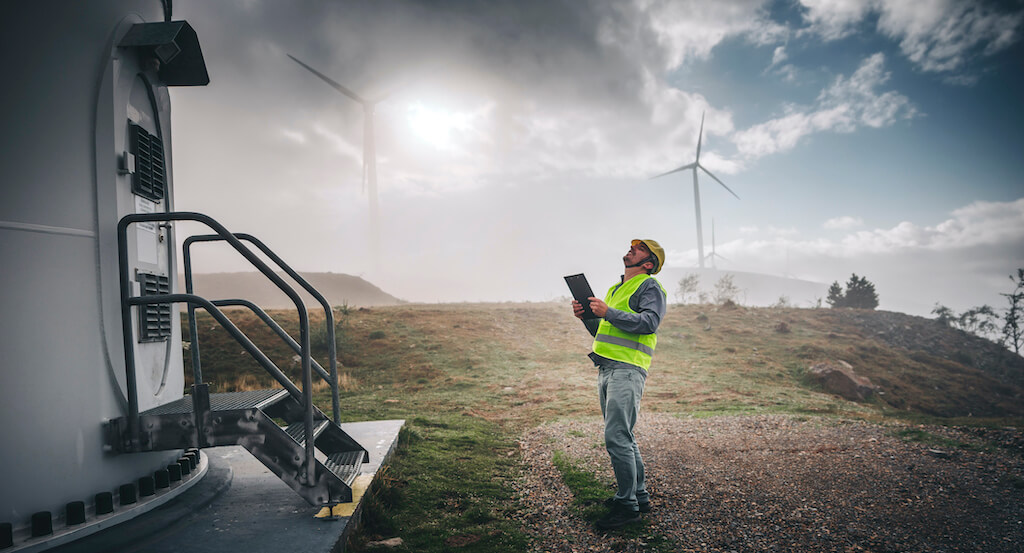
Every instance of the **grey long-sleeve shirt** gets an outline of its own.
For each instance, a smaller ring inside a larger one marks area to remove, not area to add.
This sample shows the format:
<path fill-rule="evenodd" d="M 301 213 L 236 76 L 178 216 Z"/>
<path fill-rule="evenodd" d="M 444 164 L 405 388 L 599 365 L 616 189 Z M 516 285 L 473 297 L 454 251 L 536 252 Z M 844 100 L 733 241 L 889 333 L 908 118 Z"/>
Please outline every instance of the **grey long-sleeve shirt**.
<path fill-rule="evenodd" d="M 637 291 L 629 298 L 629 306 L 636 314 L 609 307 L 604 319 L 617 328 L 623 331 L 636 334 L 650 334 L 655 333 L 667 309 L 667 298 L 661 287 L 653 277 L 642 282 Z M 643 372 L 642 368 L 626 363 L 609 359 L 592 352 L 589 357 L 598 365 L 610 368 L 616 368 L 620 367 L 638 369 Z M 596 335 L 600 320 L 593 319 L 585 322 L 587 328 L 591 335 Z"/>

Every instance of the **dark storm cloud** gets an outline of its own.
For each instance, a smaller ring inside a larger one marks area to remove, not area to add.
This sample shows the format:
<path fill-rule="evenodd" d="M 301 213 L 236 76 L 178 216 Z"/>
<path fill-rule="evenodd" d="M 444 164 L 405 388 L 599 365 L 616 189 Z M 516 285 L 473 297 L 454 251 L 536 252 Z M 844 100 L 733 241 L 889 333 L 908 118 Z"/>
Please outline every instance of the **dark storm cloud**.
<path fill-rule="evenodd" d="M 301 58 L 347 86 L 371 96 L 392 83 L 399 83 L 414 75 L 466 87 L 485 87 L 487 94 L 495 98 L 564 103 L 622 103 L 624 108 L 635 101 L 646 68 L 663 64 L 667 55 L 661 52 L 645 19 L 630 3 L 558 1 L 499 2 L 454 0 L 413 2 L 362 1 L 350 2 L 215 2 L 183 5 L 179 9 L 201 33 L 205 50 L 210 52 L 212 74 L 253 75 L 276 63 L 292 63 L 285 58 L 267 59 L 272 46 Z M 218 67 L 218 58 L 231 61 Z"/>

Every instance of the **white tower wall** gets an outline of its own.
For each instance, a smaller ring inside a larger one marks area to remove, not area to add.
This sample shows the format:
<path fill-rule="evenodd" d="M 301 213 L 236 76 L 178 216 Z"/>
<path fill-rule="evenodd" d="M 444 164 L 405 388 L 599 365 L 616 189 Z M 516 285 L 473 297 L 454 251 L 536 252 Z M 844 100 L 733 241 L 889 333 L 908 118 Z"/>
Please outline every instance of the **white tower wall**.
<path fill-rule="evenodd" d="M 15 2 L 4 8 L 4 33 L 0 33 L 0 67 L 4 74 L 0 107 L 0 242 L 0 415 L 0 521 L 23 527 L 34 512 L 51 511 L 57 520 L 68 501 L 91 502 L 96 492 L 113 491 L 175 461 L 181 452 L 115 454 L 103 451 L 102 422 L 127 414 L 115 228 L 121 216 L 143 209 L 173 210 L 168 92 L 134 52 L 116 46 L 133 23 L 164 21 L 161 1 L 108 0 L 91 2 Z M 169 339 L 135 344 L 140 409 L 147 409 L 182 397 L 183 377 L 178 307 L 174 307 Z M 124 150 L 129 119 L 163 139 L 167 168 L 167 196 L 160 202 L 142 202 L 131 193 L 130 176 L 119 173 L 119 157 Z M 175 239 L 168 228 L 131 229 L 129 247 L 131 268 L 168 276 L 174 293 L 176 285 Z"/>

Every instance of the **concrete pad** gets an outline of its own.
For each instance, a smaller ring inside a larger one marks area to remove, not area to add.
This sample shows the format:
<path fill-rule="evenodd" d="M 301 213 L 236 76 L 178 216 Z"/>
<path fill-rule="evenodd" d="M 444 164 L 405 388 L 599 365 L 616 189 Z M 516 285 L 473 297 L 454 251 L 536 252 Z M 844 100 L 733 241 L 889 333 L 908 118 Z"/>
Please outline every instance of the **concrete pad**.
<path fill-rule="evenodd" d="M 311 553 L 330 553 L 343 551 L 347 538 L 357 525 L 363 494 L 380 468 L 393 455 L 403 420 L 342 423 L 342 428 L 369 451 L 370 461 L 364 465 L 353 489 L 354 502 L 335 507 L 332 519 L 316 518 L 319 508 L 311 506 L 240 446 L 210 448 L 202 450 L 209 458 L 209 468 L 203 480 L 168 504 L 114 527 L 52 550 L 58 553 L 122 552 L 173 553 L 221 553 L 225 551 L 267 552 L 300 551 Z"/>

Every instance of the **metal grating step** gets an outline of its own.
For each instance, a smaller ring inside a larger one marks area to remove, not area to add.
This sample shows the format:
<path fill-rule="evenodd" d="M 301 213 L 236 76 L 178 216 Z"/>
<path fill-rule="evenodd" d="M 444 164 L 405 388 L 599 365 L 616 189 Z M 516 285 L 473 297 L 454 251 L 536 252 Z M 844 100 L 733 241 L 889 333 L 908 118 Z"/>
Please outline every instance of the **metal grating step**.
<path fill-rule="evenodd" d="M 222 411 L 240 409 L 260 408 L 275 403 L 289 394 L 286 390 L 254 390 L 252 391 L 234 392 L 210 394 L 210 403 L 211 411 Z M 163 415 L 192 413 L 193 409 L 191 394 L 173 402 L 145 411 L 140 415 Z"/>
<path fill-rule="evenodd" d="M 305 447 L 305 424 L 302 422 L 289 425 L 285 428 L 285 432 L 297 442 L 301 447 Z M 314 429 L 313 434 L 315 443 L 316 438 L 330 422 L 326 420 L 321 420 L 317 421 L 314 421 Z"/>
<path fill-rule="evenodd" d="M 329 470 L 337 476 L 349 486 L 353 482 L 358 474 L 363 461 L 364 451 L 348 451 L 331 454 L 324 465 Z"/>

